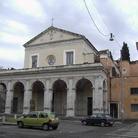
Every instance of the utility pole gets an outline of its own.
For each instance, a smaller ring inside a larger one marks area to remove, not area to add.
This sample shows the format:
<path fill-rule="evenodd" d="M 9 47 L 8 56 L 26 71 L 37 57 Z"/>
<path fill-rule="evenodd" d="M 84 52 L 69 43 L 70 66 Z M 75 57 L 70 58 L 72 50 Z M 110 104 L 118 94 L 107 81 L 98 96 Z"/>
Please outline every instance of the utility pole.
<path fill-rule="evenodd" d="M 120 66 L 120 86 L 121 86 L 120 88 L 121 92 L 120 90 L 121 94 L 121 121 L 124 122 L 124 82 L 123 78 L 122 65 L 122 50 L 120 50 L 121 56 L 121 58 L 120 63 L 121 61 Z"/>
<path fill-rule="evenodd" d="M 121 101 L 121 121 L 124 122 L 124 82 L 122 68 L 122 50 L 120 50 L 120 56 L 121 54 L 120 59 L 120 63 L 121 61 L 120 66 L 120 87 Z M 114 36 L 111 32 L 110 35 L 110 39 L 108 40 L 113 41 L 114 41 Z M 118 45 L 121 47 L 116 39 L 115 39 Z M 125 44 L 123 41 L 123 46 Z"/>

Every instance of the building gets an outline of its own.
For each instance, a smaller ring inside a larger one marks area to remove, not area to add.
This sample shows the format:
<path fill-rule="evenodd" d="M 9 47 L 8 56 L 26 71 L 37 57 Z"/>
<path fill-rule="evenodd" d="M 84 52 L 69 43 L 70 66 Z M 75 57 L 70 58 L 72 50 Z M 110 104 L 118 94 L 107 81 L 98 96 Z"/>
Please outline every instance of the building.
<path fill-rule="evenodd" d="M 124 119 L 138 119 L 138 61 L 132 62 L 130 62 L 125 60 L 123 61 L 122 62 L 122 74 L 123 76 L 121 80 L 121 77 L 112 77 L 111 80 L 111 91 L 109 103 L 110 103 L 110 113 L 116 118 L 121 118 L 122 111 L 123 113 Z M 121 103 L 122 101 L 123 105 L 122 107 Z"/>
<path fill-rule="evenodd" d="M 108 87 L 107 83 L 109 71 L 100 61 L 100 54 L 97 50 L 89 41 L 85 36 L 71 32 L 51 26 L 47 29 L 29 41 L 24 45 L 25 49 L 25 53 L 24 68 L 17 70 L 0 70 L 0 77 L 1 93 L 3 93 L 3 103 L 5 100 L 5 104 L 1 105 L 1 111 L 8 114 L 12 113 L 17 114 L 25 114 L 31 111 L 36 110 L 40 110 L 51 111 L 55 112 L 59 115 L 66 116 L 83 116 L 98 112 L 108 112 Z"/>
<path fill-rule="evenodd" d="M 98 51 L 92 44 L 85 36 L 61 29 L 51 26 L 26 43 L 24 44 L 25 50 L 24 68 L 16 70 L 0 70 L 0 113 L 13 114 L 25 114 L 31 111 L 36 110 L 52 111 L 61 116 L 85 116 L 90 115 L 93 113 L 106 113 L 110 114 L 115 118 L 122 118 L 122 111 L 125 119 L 138 119 L 138 62 L 133 62 L 123 61 L 121 62 L 113 60 L 111 53 L 109 50 Z M 123 76 L 121 78 L 121 72 L 121 68 Z"/>

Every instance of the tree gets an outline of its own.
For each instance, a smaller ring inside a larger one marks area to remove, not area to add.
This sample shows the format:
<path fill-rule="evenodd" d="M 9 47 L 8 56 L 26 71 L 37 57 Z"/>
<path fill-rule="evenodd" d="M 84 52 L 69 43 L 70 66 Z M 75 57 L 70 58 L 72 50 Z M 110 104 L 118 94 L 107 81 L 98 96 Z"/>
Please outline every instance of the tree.
<path fill-rule="evenodd" d="M 129 49 L 127 45 L 127 43 L 123 42 L 123 46 L 121 52 L 122 60 L 126 60 L 130 62 L 130 56 Z"/>

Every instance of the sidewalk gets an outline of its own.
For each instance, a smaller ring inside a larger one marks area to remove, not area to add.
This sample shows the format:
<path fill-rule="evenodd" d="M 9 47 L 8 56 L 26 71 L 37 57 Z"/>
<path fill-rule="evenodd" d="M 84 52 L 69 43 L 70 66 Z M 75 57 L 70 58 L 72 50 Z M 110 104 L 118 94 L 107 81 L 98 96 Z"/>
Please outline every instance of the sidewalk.
<path fill-rule="evenodd" d="M 17 123 L 13 123 L 7 122 L 4 123 L 0 122 L 0 126 L 3 125 L 17 125 Z"/>

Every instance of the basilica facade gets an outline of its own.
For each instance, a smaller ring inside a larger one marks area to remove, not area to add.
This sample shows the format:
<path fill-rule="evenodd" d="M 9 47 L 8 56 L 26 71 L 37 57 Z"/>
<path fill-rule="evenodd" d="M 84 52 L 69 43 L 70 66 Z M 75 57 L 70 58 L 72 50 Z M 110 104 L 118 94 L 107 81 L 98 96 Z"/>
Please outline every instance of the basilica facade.
<path fill-rule="evenodd" d="M 51 26 L 26 43 L 24 44 L 25 50 L 24 67 L 23 69 L 9 70 L 0 70 L 0 91 L 1 95 L 0 110 L 1 113 L 12 114 L 25 114 L 35 110 L 50 111 L 54 112 L 59 115 L 64 116 L 83 116 L 90 115 L 93 113 L 109 113 L 108 100 L 109 95 L 108 94 L 110 89 L 109 86 L 109 69 L 106 68 L 104 64 L 100 62 L 100 56 L 104 53 L 100 53 L 91 43 L 85 36 L 61 29 Z M 106 51 L 106 56 L 110 55 Z"/>

